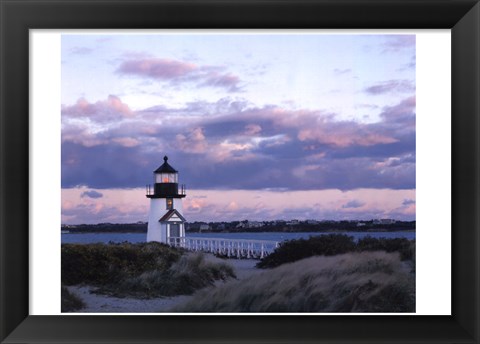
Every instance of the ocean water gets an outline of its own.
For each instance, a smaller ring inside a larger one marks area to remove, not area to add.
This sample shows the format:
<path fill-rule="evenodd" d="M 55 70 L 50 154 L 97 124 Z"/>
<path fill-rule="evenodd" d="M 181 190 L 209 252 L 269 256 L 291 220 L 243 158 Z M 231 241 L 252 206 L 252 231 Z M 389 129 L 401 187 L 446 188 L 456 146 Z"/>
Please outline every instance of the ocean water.
<path fill-rule="evenodd" d="M 249 233 L 245 232 L 243 233 L 187 233 L 186 237 L 207 238 L 236 239 L 277 241 L 278 242 L 295 239 L 305 238 L 331 233 L 305 232 L 296 233 L 286 232 L 267 232 Z M 61 243 L 77 243 L 81 244 L 96 243 L 105 243 L 112 242 L 117 243 L 124 242 L 137 243 L 146 241 L 146 233 L 78 233 L 74 234 L 70 233 L 61 233 Z M 399 232 L 341 232 L 338 234 L 345 234 L 353 237 L 357 240 L 366 236 L 377 238 L 406 238 L 410 240 L 415 239 L 415 232 L 409 232 L 401 231 Z"/>

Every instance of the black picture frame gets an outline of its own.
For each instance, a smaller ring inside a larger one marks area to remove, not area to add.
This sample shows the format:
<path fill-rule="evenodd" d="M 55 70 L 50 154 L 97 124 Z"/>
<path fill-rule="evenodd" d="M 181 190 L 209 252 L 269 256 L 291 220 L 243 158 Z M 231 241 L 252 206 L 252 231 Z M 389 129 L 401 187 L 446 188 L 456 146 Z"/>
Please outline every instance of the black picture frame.
<path fill-rule="evenodd" d="M 479 343 L 479 248 L 479 173 L 480 19 L 480 5 L 474 0 L 265 0 L 260 1 L 244 0 L 221 1 L 217 0 L 123 0 L 63 0 L 0 0 L 1 46 L 0 83 L 0 159 L 0 341 L 4 343 L 195 343 Z M 45 28 L 113 29 L 158 28 L 272 28 L 300 29 L 319 28 L 350 29 L 375 28 L 451 29 L 452 39 L 452 316 L 444 316 L 173 316 L 29 316 L 29 61 L 29 30 Z"/>

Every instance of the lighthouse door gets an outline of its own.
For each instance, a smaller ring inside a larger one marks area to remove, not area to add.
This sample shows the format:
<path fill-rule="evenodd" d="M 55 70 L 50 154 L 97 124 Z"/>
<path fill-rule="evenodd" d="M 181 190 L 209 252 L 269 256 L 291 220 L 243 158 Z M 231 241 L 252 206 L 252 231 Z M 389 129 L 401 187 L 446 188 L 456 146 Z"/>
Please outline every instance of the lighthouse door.
<path fill-rule="evenodd" d="M 180 237 L 180 225 L 178 224 L 170 224 L 170 237 L 174 237 L 175 238 Z"/>

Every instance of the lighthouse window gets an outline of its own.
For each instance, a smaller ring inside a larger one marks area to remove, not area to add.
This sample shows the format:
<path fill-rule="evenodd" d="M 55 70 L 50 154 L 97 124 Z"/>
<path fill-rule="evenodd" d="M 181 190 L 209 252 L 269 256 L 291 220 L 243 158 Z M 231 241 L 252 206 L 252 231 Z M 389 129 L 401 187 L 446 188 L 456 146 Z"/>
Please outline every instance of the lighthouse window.
<path fill-rule="evenodd" d="M 166 209 L 171 210 L 169 209 L 173 209 L 173 199 L 171 198 L 167 198 L 166 201 Z"/>
<path fill-rule="evenodd" d="M 178 177 L 176 173 L 157 173 L 159 174 L 155 174 L 155 183 L 177 183 L 178 181 Z"/>

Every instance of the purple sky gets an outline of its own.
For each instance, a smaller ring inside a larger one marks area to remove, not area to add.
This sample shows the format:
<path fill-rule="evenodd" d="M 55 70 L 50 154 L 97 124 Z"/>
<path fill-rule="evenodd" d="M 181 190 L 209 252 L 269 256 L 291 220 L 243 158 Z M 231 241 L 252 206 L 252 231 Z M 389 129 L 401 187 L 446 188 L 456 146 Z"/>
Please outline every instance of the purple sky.
<path fill-rule="evenodd" d="M 149 203 L 144 194 L 144 185 L 152 182 L 152 171 L 162 164 L 164 155 L 168 155 L 170 164 L 180 171 L 180 183 L 187 184 L 187 197 L 184 202 L 187 221 L 205 221 L 290 218 L 343 219 L 393 218 L 405 220 L 415 220 L 415 35 L 239 35 L 62 35 L 62 223 L 128 222 L 146 221 Z"/>

